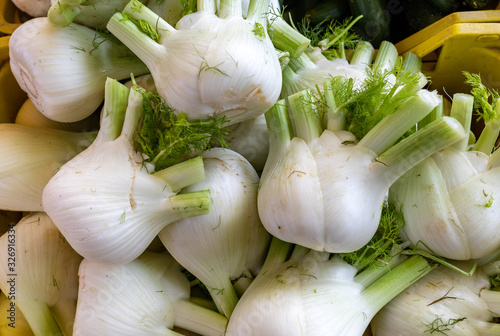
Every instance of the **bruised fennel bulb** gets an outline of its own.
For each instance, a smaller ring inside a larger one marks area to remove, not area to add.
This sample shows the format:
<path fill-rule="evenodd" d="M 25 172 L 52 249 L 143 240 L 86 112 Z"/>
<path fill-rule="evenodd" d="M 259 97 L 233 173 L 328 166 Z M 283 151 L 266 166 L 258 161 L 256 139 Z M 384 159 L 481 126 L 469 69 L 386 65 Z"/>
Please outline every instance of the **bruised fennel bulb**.
<path fill-rule="evenodd" d="M 22 24 L 11 36 L 9 42 L 9 53 L 12 72 L 20 86 L 28 95 L 39 111 L 49 118 L 61 122 L 73 122 L 81 120 L 87 117 L 97 110 L 103 100 L 104 94 L 104 84 L 108 76 L 120 80 L 130 78 L 130 74 L 140 75 L 149 72 L 145 65 L 126 48 L 118 43 L 87 27 L 74 23 L 66 27 L 56 27 L 51 24 L 46 17 L 32 19 Z"/>
<path fill-rule="evenodd" d="M 260 221 L 257 209 L 257 192 L 259 178 L 255 170 L 247 160 L 239 154 L 229 149 L 213 148 L 203 154 L 206 178 L 183 189 L 187 192 L 209 189 L 213 200 L 212 210 L 209 214 L 190 218 L 168 225 L 158 235 L 167 249 L 179 263 L 203 283 L 210 293 L 219 311 L 229 318 L 238 300 L 237 294 L 231 282 L 245 276 L 251 278 L 257 274 L 263 261 L 270 237 Z"/>
<path fill-rule="evenodd" d="M 50 218 L 44 212 L 34 212 L 22 218 L 17 225 L 13 226 L 0 239 L 0 269 L 0 290 L 8 296 L 14 311 L 21 310 L 35 336 L 57 335 L 72 336 L 73 323 L 76 311 L 76 305 L 78 289 L 78 268 L 82 258 L 71 247 L 61 234 Z"/>
<path fill-rule="evenodd" d="M 236 0 L 222 1 L 217 16 L 215 12 L 215 1 L 198 1 L 198 12 L 184 16 L 177 24 L 177 30 L 137 0 L 132 0 L 123 12 L 113 15 L 107 26 L 108 30 L 124 43 L 148 66 L 154 79 L 159 95 L 165 99 L 168 105 L 176 111 L 186 113 L 189 119 L 206 119 L 212 116 L 225 115 L 230 124 L 253 118 L 267 111 L 277 100 L 281 86 L 281 69 L 277 54 L 267 34 L 266 27 L 267 23 L 263 13 L 267 10 L 268 0 L 255 0 L 251 2 L 248 17 L 243 19 L 241 11 L 241 2 Z M 135 23 L 140 22 L 141 27 L 149 27 L 147 36 Z"/>
<path fill-rule="evenodd" d="M 142 116 L 143 95 L 136 86 L 130 90 L 115 80 L 109 78 L 106 83 L 106 95 L 100 130 L 96 139 L 91 146 L 61 167 L 44 188 L 42 200 L 44 208 L 73 248 L 84 257 L 91 260 L 109 264 L 122 264 L 134 259 L 144 251 L 161 229 L 170 223 L 189 217 L 208 213 L 210 209 L 210 191 L 202 191 L 184 194 L 177 194 L 178 189 L 204 178 L 202 160 L 193 160 L 194 173 L 187 169 L 168 174 L 173 167 L 152 174 L 148 171 L 140 153 L 134 151 L 132 141 L 136 135 L 139 120 Z M 174 185 L 166 181 L 180 181 Z M 165 180 L 164 174 L 170 177 Z"/>
<path fill-rule="evenodd" d="M 289 97 L 290 116 L 283 100 L 278 102 L 266 115 L 270 138 L 270 153 L 262 174 L 258 198 L 258 211 L 263 224 L 270 233 L 282 240 L 299 244 L 312 249 L 331 252 L 349 252 L 359 249 L 371 239 L 377 228 L 384 199 L 392 183 L 406 171 L 431 154 L 466 137 L 463 128 L 454 118 L 445 117 L 393 145 L 407 130 L 439 104 L 437 93 L 422 90 L 404 101 L 397 110 L 385 117 L 358 142 L 352 145 L 354 138 L 349 132 L 323 130 L 311 93 L 306 90 Z"/>
<path fill-rule="evenodd" d="M 171 329 L 178 327 L 206 336 L 223 336 L 228 319 L 213 311 L 190 302 L 190 284 L 178 263 L 167 253 L 160 253 L 144 252 L 141 256 L 128 263 L 116 266 L 106 265 L 84 259 L 79 268 L 80 283 L 74 329 L 74 336 L 97 336 L 106 335 L 111 336 L 118 335 L 122 336 L 181 335 Z"/>

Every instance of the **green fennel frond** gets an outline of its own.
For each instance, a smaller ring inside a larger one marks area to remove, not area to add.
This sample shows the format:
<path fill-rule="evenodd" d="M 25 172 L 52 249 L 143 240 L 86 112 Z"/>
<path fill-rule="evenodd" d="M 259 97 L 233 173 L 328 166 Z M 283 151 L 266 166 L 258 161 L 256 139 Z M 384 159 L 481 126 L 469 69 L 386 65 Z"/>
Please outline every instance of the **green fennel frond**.
<path fill-rule="evenodd" d="M 491 120 L 495 120 L 500 118 L 500 114 L 495 111 L 495 106 L 500 96 L 498 92 L 494 90 L 487 88 L 482 82 L 480 74 L 472 74 L 464 70 L 463 73 L 466 78 L 465 83 L 472 87 L 471 92 L 474 98 L 474 106 L 478 115 L 479 116 L 477 120 L 484 119 L 485 124 Z"/>
<path fill-rule="evenodd" d="M 498 289 L 500 286 L 500 274 L 494 274 L 490 276 L 489 277 L 490 287 L 493 289 Z"/>
<path fill-rule="evenodd" d="M 226 139 L 229 134 L 229 130 L 225 125 L 227 122 L 225 116 L 213 117 L 207 120 L 188 120 L 187 116 L 183 113 L 177 113 L 167 105 L 165 101 L 159 96 L 150 92 L 144 92 L 144 98 L 143 106 L 145 115 L 136 140 L 136 145 L 139 151 L 147 157 L 146 161 L 154 164 L 156 171 L 202 154 L 206 150 L 215 145 L 227 147 Z"/>
<path fill-rule="evenodd" d="M 314 25 L 306 18 L 303 18 L 302 21 L 297 24 L 297 30 L 311 41 L 311 46 L 320 46 L 323 50 L 323 55 L 329 59 L 332 59 L 342 57 L 343 53 L 343 49 L 354 49 L 356 45 L 362 38 L 351 28 L 360 18 L 358 18 L 347 18 L 342 22 L 335 20 L 324 20 L 318 24 Z"/>
<path fill-rule="evenodd" d="M 353 133 L 357 139 L 361 139 L 385 117 L 395 111 L 410 98 L 416 94 L 416 90 L 409 89 L 419 82 L 419 77 L 418 73 L 404 72 L 400 72 L 397 67 L 391 71 L 382 72 L 377 69 L 367 69 L 367 77 L 360 87 L 354 89 L 352 81 L 334 81 L 335 100 L 338 108 L 346 112 L 346 122 L 348 126 L 347 130 Z"/>
<path fill-rule="evenodd" d="M 368 267 L 377 265 L 384 266 L 393 256 L 394 246 L 399 245 L 402 241 L 399 235 L 399 231 L 405 224 L 403 214 L 392 204 L 388 203 L 384 203 L 382 207 L 382 212 L 377 231 L 371 240 L 362 248 L 350 253 L 341 254 L 342 259 L 357 268 L 359 272 Z"/>
<path fill-rule="evenodd" d="M 195 0 L 178 0 L 181 5 L 182 5 L 183 9 L 181 12 L 181 17 L 188 14 L 193 13 L 197 11 L 197 1 Z"/>

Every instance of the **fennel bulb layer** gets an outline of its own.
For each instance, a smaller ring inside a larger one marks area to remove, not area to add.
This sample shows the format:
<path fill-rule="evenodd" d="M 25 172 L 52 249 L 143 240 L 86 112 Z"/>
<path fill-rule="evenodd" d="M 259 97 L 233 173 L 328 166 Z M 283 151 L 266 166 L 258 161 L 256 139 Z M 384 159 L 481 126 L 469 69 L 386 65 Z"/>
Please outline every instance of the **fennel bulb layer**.
<path fill-rule="evenodd" d="M 229 149 L 214 148 L 204 153 L 203 157 L 206 177 L 201 181 L 184 188 L 183 192 L 209 189 L 213 201 L 211 213 L 204 215 L 185 219 L 167 226 L 159 234 L 161 241 L 178 262 L 203 283 L 209 291 L 220 312 L 229 318 L 238 298 L 231 282 L 246 275 L 252 277 L 259 271 L 269 244 L 270 236 L 260 221 L 257 209 L 257 192 L 259 178 L 255 170 L 243 156 Z"/>
<path fill-rule="evenodd" d="M 96 132 L 85 132 L 79 133 L 17 124 L 3 123 L 0 127 L 0 149 L 3 159 L 0 165 L 0 209 L 19 211 L 43 211 L 42 200 L 43 189 L 58 169 L 62 165 L 87 148 L 95 140 Z"/>

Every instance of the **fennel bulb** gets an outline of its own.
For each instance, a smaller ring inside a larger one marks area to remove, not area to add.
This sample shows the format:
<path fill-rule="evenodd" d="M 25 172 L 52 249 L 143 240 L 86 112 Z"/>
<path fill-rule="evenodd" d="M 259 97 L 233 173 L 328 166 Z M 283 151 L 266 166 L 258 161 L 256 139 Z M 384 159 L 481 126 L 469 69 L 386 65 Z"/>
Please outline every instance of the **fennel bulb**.
<path fill-rule="evenodd" d="M 104 84 L 108 76 L 120 80 L 130 78 L 131 72 L 138 76 L 148 72 L 146 66 L 125 47 L 90 28 L 74 23 L 66 27 L 56 27 L 51 24 L 46 17 L 32 19 L 24 23 L 14 31 L 9 40 L 9 53 L 12 72 L 20 86 L 28 95 L 39 111 L 50 119 L 61 122 L 73 122 L 81 120 L 95 112 L 103 101 L 104 93 Z"/>
<path fill-rule="evenodd" d="M 161 229 L 170 223 L 184 218 L 208 213 L 210 209 L 210 191 L 201 191 L 192 193 L 176 194 L 179 189 L 204 177 L 203 167 L 201 159 L 186 163 L 191 169 L 177 170 L 172 174 L 169 168 L 152 174 L 144 163 L 141 153 L 135 151 L 132 145 L 142 113 L 143 96 L 139 88 L 134 87 L 130 90 L 114 79 L 107 79 L 106 84 L 106 94 L 100 130 L 92 145 L 62 166 L 47 184 L 43 191 L 42 200 L 44 209 L 54 221 L 73 248 L 85 258 L 107 264 L 123 264 L 136 258 L 146 249 Z"/>
<path fill-rule="evenodd" d="M 82 132 L 92 130 L 97 130 L 99 127 L 99 113 L 93 113 L 88 117 L 80 121 L 71 123 L 61 123 L 48 118 L 39 111 L 35 106 L 32 100 L 27 98 L 20 108 L 17 114 L 14 122 L 17 124 L 46 128 L 51 128 L 75 132 Z"/>
<path fill-rule="evenodd" d="M 242 277 L 254 277 L 259 271 L 269 244 L 270 236 L 260 222 L 257 209 L 257 192 L 259 178 L 255 170 L 243 156 L 229 149 L 213 148 L 203 154 L 203 158 L 206 176 L 204 180 L 193 184 L 182 190 L 186 192 L 209 189 L 213 201 L 211 213 L 186 219 L 166 226 L 158 235 L 167 249 L 178 262 L 203 283 L 208 290 L 220 313 L 229 317 L 237 302 L 238 298 L 232 282 Z"/>
<path fill-rule="evenodd" d="M 48 11 L 51 5 L 51 0 L 11 0 L 12 2 L 18 9 L 32 17 L 42 17 L 47 16 Z"/>
<path fill-rule="evenodd" d="M 472 276 L 465 276 L 445 266 L 439 266 L 424 277 L 414 283 L 388 303 L 372 320 L 371 329 L 376 336 L 388 336 L 399 335 L 403 336 L 424 335 L 428 333 L 444 333 L 450 336 L 480 336 L 492 336 L 500 334 L 500 325 L 492 321 L 500 312 L 500 297 L 499 292 L 490 290 L 490 283 L 487 275 L 478 268 Z M 463 262 L 456 265 L 470 268 L 471 262 Z"/>
<path fill-rule="evenodd" d="M 116 266 L 102 264 L 85 259 L 81 263 L 79 271 L 80 284 L 73 336 L 90 336 L 95 335 L 120 336 L 181 335 L 171 330 L 176 326 L 207 336 L 219 336 L 224 334 L 227 319 L 216 312 L 189 302 L 190 292 L 190 285 L 179 264 L 167 253 L 144 252 L 141 256 L 125 264 Z"/>
<path fill-rule="evenodd" d="M 230 126 L 231 132 L 226 140 L 230 149 L 240 154 L 251 163 L 255 170 L 259 172 L 262 171 L 268 156 L 269 146 L 269 139 L 265 116 L 266 115 L 261 115 L 254 119 L 249 120 Z"/>
<path fill-rule="evenodd" d="M 463 127 L 453 118 L 445 117 L 395 144 L 398 139 L 419 120 L 439 104 L 437 93 L 423 90 L 408 98 L 394 111 L 379 122 L 354 145 L 355 137 L 345 130 L 335 132 L 323 129 L 310 91 L 305 90 L 289 97 L 290 111 L 283 100 L 277 103 L 266 115 L 270 139 L 269 157 L 262 173 L 258 199 L 258 210 L 263 225 L 274 237 L 316 250 L 332 252 L 349 252 L 359 249 L 371 239 L 377 228 L 384 199 L 394 181 L 413 166 L 435 152 L 464 138 L 465 134 Z"/>
<path fill-rule="evenodd" d="M 131 0 L 122 13 L 114 14 L 107 26 L 108 30 L 132 50 L 148 67 L 153 77 L 158 92 L 175 111 L 185 113 L 190 120 L 207 118 L 219 115 L 225 115 L 230 124 L 254 118 L 268 110 L 277 101 L 281 87 L 281 69 L 277 54 L 267 34 L 266 19 L 261 15 L 267 10 L 268 0 L 255 0 L 250 3 L 249 15 L 243 20 L 240 1 L 223 1 L 216 16 L 215 11 L 215 1 L 199 1 L 197 12 L 186 15 L 177 23 L 177 30 L 137 0 Z M 135 22 L 149 31 L 148 35 L 138 27 Z"/>
<path fill-rule="evenodd" d="M 82 258 L 71 247 L 61 234 L 47 214 L 42 212 L 34 212 L 25 216 L 14 226 L 0 238 L 0 289 L 14 305 L 10 305 L 16 311 L 20 310 L 35 336 L 58 335 L 72 336 L 73 323 L 76 311 L 76 305 L 78 289 L 78 268 Z"/>
<path fill-rule="evenodd" d="M 261 271 L 250 285 L 239 301 L 228 323 L 227 336 L 254 335 L 264 336 L 279 335 L 338 335 L 361 336 L 376 313 L 388 302 L 415 281 L 430 271 L 431 267 L 423 257 L 415 256 L 404 261 L 395 259 L 393 264 L 382 266 L 374 266 L 360 272 L 338 256 L 331 256 L 327 253 L 314 251 L 296 245 L 290 257 L 287 258 L 291 245 L 273 238 L 267 259 Z M 363 278 L 365 273 L 371 273 L 370 277 Z"/>
<path fill-rule="evenodd" d="M 481 141 L 486 138 L 497 139 L 498 132 L 486 126 L 477 142 L 471 147 L 466 139 L 454 145 L 441 150 L 425 160 L 400 178 L 391 188 L 389 194 L 389 200 L 402 210 L 407 224 L 401 231 L 401 235 L 416 248 L 432 252 L 443 257 L 458 260 L 465 260 L 482 258 L 492 253 L 500 248 L 500 219 L 498 215 L 500 203 L 494 199 L 500 192 L 500 168 L 494 164 L 494 157 L 491 153 L 494 147 L 494 141 Z M 469 132 L 473 111 L 473 105 L 479 101 L 488 101 L 483 92 L 479 94 L 454 94 L 450 115 L 461 121 L 465 129 Z M 497 104 L 498 116 L 500 121 L 500 104 Z"/>
<path fill-rule="evenodd" d="M 43 211 L 42 200 L 43 189 L 52 177 L 61 166 L 89 146 L 95 138 L 97 132 L 85 132 L 79 133 L 60 130 L 6 123 L 1 123 L 0 128 L 0 149 L 3 159 L 0 165 L 0 209 L 19 211 Z"/>

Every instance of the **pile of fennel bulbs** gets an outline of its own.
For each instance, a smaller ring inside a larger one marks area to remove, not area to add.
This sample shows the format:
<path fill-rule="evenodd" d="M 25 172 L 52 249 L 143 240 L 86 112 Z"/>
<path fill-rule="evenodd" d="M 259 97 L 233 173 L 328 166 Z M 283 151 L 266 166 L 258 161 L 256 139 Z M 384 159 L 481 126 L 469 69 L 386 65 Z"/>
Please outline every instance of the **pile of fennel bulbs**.
<path fill-rule="evenodd" d="M 405 325 L 408 336 L 431 332 L 458 332 L 462 325 L 486 326 L 491 335 L 498 331 L 500 268 L 500 241 L 484 243 L 481 259 L 443 253 L 410 237 L 403 224 L 411 210 L 401 213 L 390 195 L 406 181 L 399 177 L 459 146 L 463 152 L 470 146 L 467 124 L 458 117 L 441 116 L 442 97 L 425 89 L 428 80 L 420 71 L 420 60 L 411 54 L 401 58 L 393 45 L 385 40 L 376 54 L 369 42 L 359 41 L 356 48 L 344 48 L 343 36 L 353 25 L 344 24 L 317 44 L 290 26 L 279 16 L 280 6 L 275 0 L 204 0 L 179 2 L 172 0 L 61 0 L 20 26 L 10 38 L 10 63 L 14 80 L 28 96 L 14 123 L 0 125 L 4 161 L 0 166 L 0 331 L 1 335 L 67 336 L 72 335 L 209 335 L 295 335 L 372 336 L 395 333 L 400 317 L 387 313 L 401 305 L 402 297 L 446 274 L 447 282 L 438 295 L 425 298 L 435 307 L 471 297 L 470 290 L 488 302 L 479 319 L 473 309 L 430 310 L 418 326 Z M 487 156 L 470 162 L 496 172 L 500 164 L 500 153 L 490 149 Z M 496 185 L 487 180 L 482 210 L 496 211 Z M 350 114 L 362 105 L 374 107 L 369 118 Z M 494 138 L 500 123 L 495 120 L 489 124 Z M 468 100 L 489 99 L 476 95 Z"/>

